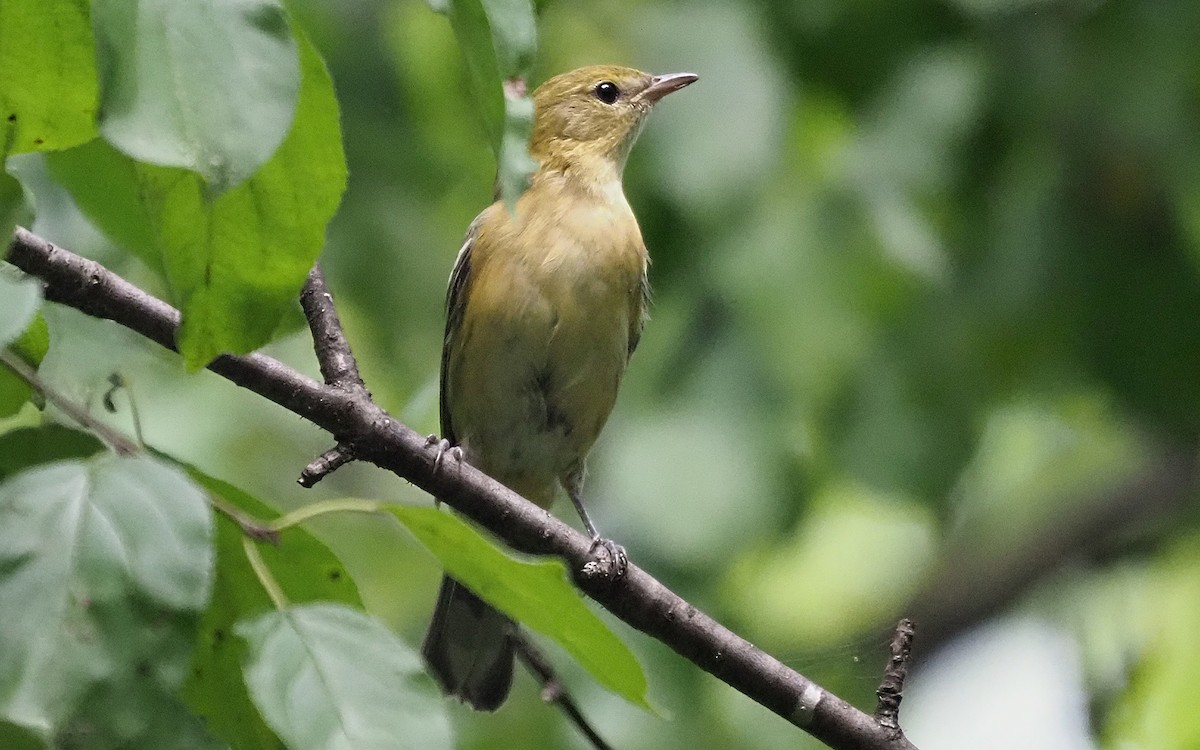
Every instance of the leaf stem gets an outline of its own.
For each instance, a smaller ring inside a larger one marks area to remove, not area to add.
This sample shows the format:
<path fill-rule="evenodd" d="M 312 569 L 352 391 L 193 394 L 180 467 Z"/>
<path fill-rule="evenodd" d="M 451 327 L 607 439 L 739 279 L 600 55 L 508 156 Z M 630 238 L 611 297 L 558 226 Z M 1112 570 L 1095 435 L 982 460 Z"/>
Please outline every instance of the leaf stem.
<path fill-rule="evenodd" d="M 245 536 L 256 541 L 266 541 L 277 545 L 279 541 L 279 532 L 268 522 L 256 518 L 218 495 L 209 493 L 209 501 L 214 509 L 234 522 L 240 529 Z"/>
<path fill-rule="evenodd" d="M 250 565 L 276 609 L 282 611 L 288 608 L 289 603 L 282 589 L 270 571 L 257 547 L 257 543 L 248 536 L 242 536 L 243 549 Z"/>
<path fill-rule="evenodd" d="M 346 512 L 367 513 L 377 513 L 383 511 L 384 503 L 376 501 L 348 498 L 319 501 L 318 502 L 303 506 L 275 519 L 267 524 L 267 528 L 275 532 L 279 532 L 325 514 Z"/>

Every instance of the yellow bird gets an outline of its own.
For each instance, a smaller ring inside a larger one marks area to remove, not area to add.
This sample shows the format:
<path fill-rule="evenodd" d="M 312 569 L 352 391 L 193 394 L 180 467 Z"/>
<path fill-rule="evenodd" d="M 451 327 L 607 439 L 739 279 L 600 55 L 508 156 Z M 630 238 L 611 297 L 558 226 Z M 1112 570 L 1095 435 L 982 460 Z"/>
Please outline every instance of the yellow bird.
<path fill-rule="evenodd" d="M 562 74 L 543 83 L 534 93 L 535 117 L 529 152 L 539 165 L 512 213 L 498 200 L 472 222 L 450 277 L 440 387 L 442 438 L 459 447 L 466 460 L 532 501 L 548 509 L 562 485 L 594 540 L 619 550 L 600 537 L 584 509 L 582 495 L 586 457 L 611 412 L 628 359 L 638 344 L 648 305 L 647 250 L 620 181 L 627 157 L 650 109 L 666 95 L 698 80 L 695 74 L 650 75 L 627 67 L 590 66 Z M 444 689 L 479 710 L 495 710 L 505 699 L 512 683 L 514 623 L 447 576 L 423 648 L 424 658 Z"/>

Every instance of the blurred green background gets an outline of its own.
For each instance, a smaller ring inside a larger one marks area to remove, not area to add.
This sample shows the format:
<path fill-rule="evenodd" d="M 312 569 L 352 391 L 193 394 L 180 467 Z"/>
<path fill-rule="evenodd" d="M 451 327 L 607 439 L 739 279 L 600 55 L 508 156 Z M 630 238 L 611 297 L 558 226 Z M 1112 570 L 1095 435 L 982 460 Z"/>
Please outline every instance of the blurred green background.
<path fill-rule="evenodd" d="M 1187 689 L 1200 665 L 1200 549 L 1194 487 L 1200 407 L 1200 5 L 1191 0 L 724 1 L 549 0 L 540 4 L 540 54 L 535 82 L 584 63 L 624 63 L 656 72 L 695 71 L 701 80 L 657 109 L 630 160 L 625 186 L 653 256 L 654 311 L 611 421 L 592 458 L 589 492 L 598 526 L 624 544 L 635 562 L 756 644 L 869 711 L 896 618 L 916 617 L 918 658 L 900 718 L 919 748 L 1196 748 L 1200 722 Z M 366 381 L 380 403 L 417 430 L 435 432 L 444 284 L 467 223 L 490 201 L 494 164 L 449 24 L 418 0 L 295 1 L 290 7 L 330 64 L 340 99 L 351 181 L 323 260 Z M 208 374 L 185 378 L 177 361 L 111 326 L 50 309 L 61 338 L 42 372 L 95 402 L 115 367 L 134 385 L 148 441 L 284 507 L 343 494 L 428 502 L 422 493 L 377 470 L 353 465 L 306 493 L 292 480 L 329 439 L 291 415 Z M 605 694 L 556 652 L 571 689 L 616 748 L 793 748 L 819 745 L 646 637 L 615 623 L 648 667 L 654 700 L 673 717 L 663 722 Z M 356 576 L 368 606 L 415 644 L 425 628 L 440 571 L 399 528 L 352 518 L 319 527 Z M 513 699 L 495 716 L 455 710 L 462 748 L 587 747 L 521 675 Z M 150 276 L 106 244 L 49 185 L 40 191 L 36 231 L 143 281 Z M 315 375 L 309 343 L 299 332 L 270 350 Z M 19 166 L 26 176 L 41 168 L 33 156 Z"/>

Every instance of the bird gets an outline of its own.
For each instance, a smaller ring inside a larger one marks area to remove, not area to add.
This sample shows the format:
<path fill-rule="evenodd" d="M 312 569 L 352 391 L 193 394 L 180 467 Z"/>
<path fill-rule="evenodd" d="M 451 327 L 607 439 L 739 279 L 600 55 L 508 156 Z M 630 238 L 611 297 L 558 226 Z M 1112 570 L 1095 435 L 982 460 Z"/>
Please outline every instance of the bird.
<path fill-rule="evenodd" d="M 563 487 L 595 544 L 604 544 L 622 564 L 625 552 L 600 536 L 582 503 L 586 458 L 611 413 L 626 366 L 639 341 L 649 306 L 648 252 L 621 183 L 625 163 L 649 112 L 662 98 L 698 80 L 693 73 L 653 75 L 623 66 L 595 65 L 552 76 L 533 92 L 534 118 L 528 152 L 537 166 L 512 209 L 498 199 L 472 221 L 449 278 L 440 379 L 441 445 L 453 447 L 460 457 L 540 506 L 549 508 Z M 494 711 L 505 701 L 512 684 L 516 623 L 446 575 L 422 649 L 423 658 L 442 689 L 477 710 Z"/>

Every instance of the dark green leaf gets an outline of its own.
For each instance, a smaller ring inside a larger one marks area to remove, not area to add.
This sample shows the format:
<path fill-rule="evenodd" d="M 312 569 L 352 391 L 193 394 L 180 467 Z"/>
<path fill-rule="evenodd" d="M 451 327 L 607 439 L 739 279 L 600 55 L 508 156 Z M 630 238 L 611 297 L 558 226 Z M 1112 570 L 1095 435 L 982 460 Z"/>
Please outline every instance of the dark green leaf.
<path fill-rule="evenodd" d="M 640 707 L 653 712 L 646 696 L 647 682 L 640 664 L 632 653 L 583 602 L 581 595 L 570 582 L 563 564 L 557 560 L 521 561 L 506 555 L 470 527 L 452 515 L 432 508 L 391 505 L 386 509 L 395 515 L 438 559 L 449 574 L 469 587 L 485 600 L 531 628 L 553 639 L 577 660 L 602 685 Z"/>
<path fill-rule="evenodd" d="M 451 732 L 443 699 L 434 691 L 416 654 L 379 622 L 356 610 L 336 604 L 316 603 L 274 611 L 238 625 L 236 633 L 247 641 L 250 654 L 244 669 L 250 693 L 266 719 L 292 750 L 322 750 L 330 748 L 389 750 L 398 746 L 435 750 L 452 747 Z"/>
<path fill-rule="evenodd" d="M 70 458 L 87 458 L 105 449 L 104 444 L 90 434 L 59 425 L 48 424 L 38 427 L 27 427 L 15 429 L 0 436 L 0 481 L 29 467 Z"/>
<path fill-rule="evenodd" d="M 48 747 L 48 743 L 32 728 L 22 726 L 4 721 L 0 721 L 0 746 L 8 750 L 42 750 Z"/>
<path fill-rule="evenodd" d="M 270 610 L 272 605 L 247 562 L 242 546 L 241 528 L 224 516 L 218 516 L 216 580 L 210 606 L 203 618 L 191 671 L 181 693 L 190 707 L 206 721 L 211 731 L 237 750 L 261 750 L 283 746 L 251 702 L 242 678 L 242 664 L 246 657 L 246 645 L 232 636 L 235 622 Z M 300 602 L 327 600 L 362 607 L 357 590 L 345 569 L 329 549 L 302 528 L 287 529 L 278 546 L 260 545 L 260 552 L 290 600 Z M 276 514 L 258 499 L 189 467 L 189 474 L 212 494 L 258 518 L 270 518 Z"/>
<path fill-rule="evenodd" d="M 171 685 L 167 685 L 156 679 L 139 675 L 115 687 L 106 686 L 92 691 L 85 699 L 77 712 L 55 737 L 55 748 L 85 748 L 89 750 L 220 750 L 228 747 L 212 737 L 204 725 L 175 695 Z M 173 683 L 178 675 L 172 674 Z"/>
<path fill-rule="evenodd" d="M 210 0 L 94 0 L 93 9 L 98 61 L 102 79 L 100 130 L 105 139 L 139 162 L 184 168 L 200 174 L 215 194 L 243 182 L 271 157 L 287 133 L 295 111 L 300 79 L 296 45 L 283 7 L 275 0 L 243 0 L 233 3 Z"/>
<path fill-rule="evenodd" d="M 212 575 L 212 522 L 205 496 L 180 471 L 152 458 L 107 456 L 89 461 L 62 461 L 22 472 L 0 483 L 0 716 L 12 722 L 45 728 L 66 745 L 74 737 L 97 738 L 94 746 L 154 746 L 165 730 L 160 716 L 178 709 L 174 694 L 186 674 L 196 623 L 209 595 Z"/>
<path fill-rule="evenodd" d="M 0 156 L 31 151 L 46 151 L 73 147 L 94 137 L 96 130 L 94 121 L 97 105 L 97 82 L 88 3 L 81 0 L 63 0 L 59 2 L 6 2 L 0 3 L 0 126 L 5 129 L 0 145 Z"/>

